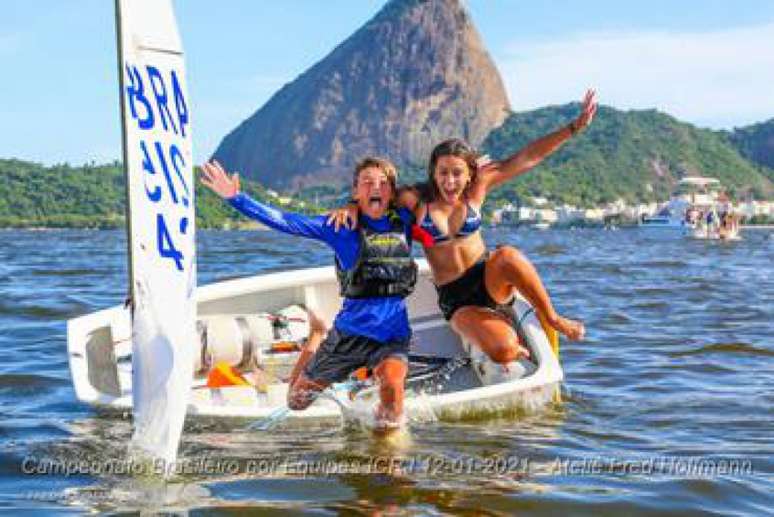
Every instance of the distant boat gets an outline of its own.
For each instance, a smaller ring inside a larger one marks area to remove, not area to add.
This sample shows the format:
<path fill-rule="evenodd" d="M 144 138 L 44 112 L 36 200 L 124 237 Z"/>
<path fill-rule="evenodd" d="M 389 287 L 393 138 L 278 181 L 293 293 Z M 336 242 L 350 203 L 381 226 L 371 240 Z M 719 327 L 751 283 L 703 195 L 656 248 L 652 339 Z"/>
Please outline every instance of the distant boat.
<path fill-rule="evenodd" d="M 547 230 L 551 228 L 551 223 L 550 223 L 543 221 L 542 222 L 538 222 L 533 225 L 534 228 L 540 230 Z"/>
<path fill-rule="evenodd" d="M 697 239 L 721 239 L 734 240 L 739 238 L 739 229 L 738 218 L 732 211 L 730 200 L 721 192 L 722 186 L 717 178 L 693 176 L 681 179 L 676 189 L 672 194 L 669 201 L 653 216 L 642 216 L 638 226 L 643 229 L 653 229 L 670 230 L 679 235 Z"/>

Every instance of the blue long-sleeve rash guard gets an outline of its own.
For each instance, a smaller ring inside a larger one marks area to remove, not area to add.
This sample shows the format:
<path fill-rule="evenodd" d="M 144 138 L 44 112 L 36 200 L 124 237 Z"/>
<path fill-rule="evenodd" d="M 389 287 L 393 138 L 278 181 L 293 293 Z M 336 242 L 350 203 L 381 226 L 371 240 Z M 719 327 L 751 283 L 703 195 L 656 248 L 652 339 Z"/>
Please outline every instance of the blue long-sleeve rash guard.
<path fill-rule="evenodd" d="M 337 260 L 343 269 L 348 270 L 353 268 L 360 250 L 359 231 L 343 228 L 338 231 L 331 225 L 326 225 L 326 216 L 306 216 L 301 214 L 285 212 L 259 202 L 244 193 L 240 193 L 227 200 L 231 206 L 246 216 L 256 220 L 273 229 L 286 233 L 323 241 L 333 248 Z M 345 298 L 341 309 L 335 318 L 334 325 L 340 332 L 351 335 L 362 335 L 381 342 L 386 342 L 408 338 L 411 334 L 405 301 L 399 296 L 355 299 Z M 389 218 L 372 219 L 361 214 L 360 224 L 364 224 L 376 231 L 388 231 L 390 227 Z M 411 231 L 412 213 L 401 207 L 397 212 L 406 225 L 407 241 L 411 243 Z"/>

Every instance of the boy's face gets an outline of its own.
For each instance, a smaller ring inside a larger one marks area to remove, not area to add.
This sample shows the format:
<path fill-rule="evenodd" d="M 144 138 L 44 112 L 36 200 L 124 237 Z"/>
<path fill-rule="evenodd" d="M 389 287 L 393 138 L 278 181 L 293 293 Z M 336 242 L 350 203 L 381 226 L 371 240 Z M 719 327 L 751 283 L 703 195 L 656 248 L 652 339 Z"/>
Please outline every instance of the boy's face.
<path fill-rule="evenodd" d="M 373 219 L 377 219 L 383 216 L 390 204 L 393 194 L 393 189 L 388 177 L 379 167 L 368 167 L 360 171 L 356 183 L 353 188 L 353 198 L 357 201 L 360 211 L 364 214 Z"/>

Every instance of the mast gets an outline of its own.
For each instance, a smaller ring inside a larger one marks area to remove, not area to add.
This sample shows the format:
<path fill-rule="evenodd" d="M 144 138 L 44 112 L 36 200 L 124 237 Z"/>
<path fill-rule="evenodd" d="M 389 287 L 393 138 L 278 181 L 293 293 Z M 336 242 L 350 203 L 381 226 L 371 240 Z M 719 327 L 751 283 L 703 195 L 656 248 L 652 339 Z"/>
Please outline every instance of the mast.
<path fill-rule="evenodd" d="M 125 184 L 125 220 L 127 251 L 127 275 L 128 280 L 126 305 L 130 307 L 132 315 L 134 305 L 133 282 L 132 253 L 132 224 L 129 183 L 128 152 L 125 105 L 123 99 L 123 93 L 125 89 L 123 69 L 124 60 L 123 56 L 121 12 L 121 0 L 115 0 L 115 16 L 117 59 L 117 69 L 119 89 L 120 124 L 121 136 L 122 162 Z"/>

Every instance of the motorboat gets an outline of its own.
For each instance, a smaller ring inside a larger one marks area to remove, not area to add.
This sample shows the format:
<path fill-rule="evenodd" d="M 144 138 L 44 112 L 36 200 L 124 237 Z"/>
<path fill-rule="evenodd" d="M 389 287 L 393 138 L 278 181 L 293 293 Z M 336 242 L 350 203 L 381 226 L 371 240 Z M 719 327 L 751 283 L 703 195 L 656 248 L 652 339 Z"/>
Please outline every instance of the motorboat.
<path fill-rule="evenodd" d="M 677 231 L 680 235 L 696 239 L 723 239 L 732 240 L 739 239 L 739 219 L 733 211 L 732 203 L 726 194 L 722 192 L 722 186 L 716 178 L 693 176 L 682 178 L 670 199 L 655 215 L 650 216 L 642 215 L 639 226 L 644 229 L 655 228 Z"/>

